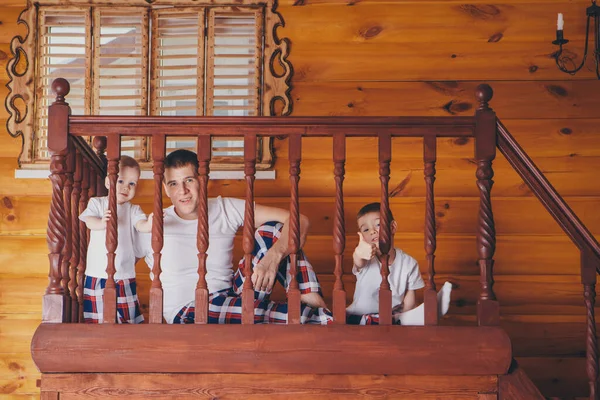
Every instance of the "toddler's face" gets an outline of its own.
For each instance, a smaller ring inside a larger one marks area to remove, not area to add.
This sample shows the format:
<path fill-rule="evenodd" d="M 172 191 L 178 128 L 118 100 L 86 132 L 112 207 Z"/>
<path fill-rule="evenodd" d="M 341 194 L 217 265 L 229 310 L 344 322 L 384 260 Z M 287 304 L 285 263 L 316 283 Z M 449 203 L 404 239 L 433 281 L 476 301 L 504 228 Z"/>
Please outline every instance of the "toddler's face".
<path fill-rule="evenodd" d="M 367 243 L 373 243 L 379 245 L 380 212 L 370 212 L 360 217 L 357 221 L 359 229 L 359 233 Z"/>
<path fill-rule="evenodd" d="M 117 190 L 117 204 L 123 204 L 133 199 L 135 195 L 138 181 L 140 174 L 137 168 L 129 167 L 125 167 L 120 171 L 119 171 L 116 188 Z"/>
<path fill-rule="evenodd" d="M 359 233 L 367 243 L 374 243 L 378 248 L 379 246 L 380 212 L 370 212 L 358 218 L 357 222 L 359 229 Z M 391 221 L 390 226 L 391 233 L 393 236 L 396 232 L 397 226 L 396 221 Z"/>

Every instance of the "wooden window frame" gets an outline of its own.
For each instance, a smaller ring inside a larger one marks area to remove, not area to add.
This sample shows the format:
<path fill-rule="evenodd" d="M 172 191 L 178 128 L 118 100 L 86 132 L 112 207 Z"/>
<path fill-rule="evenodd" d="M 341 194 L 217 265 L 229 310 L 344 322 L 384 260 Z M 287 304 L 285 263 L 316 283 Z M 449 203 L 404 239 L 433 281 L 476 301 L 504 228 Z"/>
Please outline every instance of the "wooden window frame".
<path fill-rule="evenodd" d="M 109 2 L 102 0 L 70 0 L 68 6 L 61 4 L 61 0 L 46 0 L 38 1 L 28 0 L 27 7 L 19 16 L 18 23 L 25 25 L 27 32 L 24 36 L 16 35 L 11 42 L 12 57 L 7 64 L 9 80 L 7 85 L 9 92 L 5 100 L 5 105 L 9 115 L 7 122 L 7 132 L 14 137 L 22 136 L 23 145 L 19 160 L 19 169 L 40 169 L 48 167 L 49 161 L 36 158 L 36 121 L 38 117 L 41 91 L 36 89 L 39 76 L 38 68 L 40 55 L 37 41 L 40 34 L 39 16 L 41 9 L 48 7 L 106 6 Z M 148 9 L 170 6 L 181 8 L 189 7 L 220 8 L 244 6 L 262 8 L 263 41 L 262 80 L 259 90 L 259 114 L 265 116 L 290 115 L 292 111 L 291 86 L 292 67 L 288 59 L 290 44 L 288 38 L 278 38 L 276 29 L 284 24 L 283 18 L 276 10 L 276 0 L 181 0 L 155 0 L 150 6 L 146 0 L 127 0 L 126 5 L 121 2 L 117 3 L 121 7 L 144 7 Z M 274 160 L 272 138 L 259 139 L 257 169 L 272 169 Z M 225 161 L 211 162 L 211 170 L 243 170 L 243 163 L 233 163 Z"/>

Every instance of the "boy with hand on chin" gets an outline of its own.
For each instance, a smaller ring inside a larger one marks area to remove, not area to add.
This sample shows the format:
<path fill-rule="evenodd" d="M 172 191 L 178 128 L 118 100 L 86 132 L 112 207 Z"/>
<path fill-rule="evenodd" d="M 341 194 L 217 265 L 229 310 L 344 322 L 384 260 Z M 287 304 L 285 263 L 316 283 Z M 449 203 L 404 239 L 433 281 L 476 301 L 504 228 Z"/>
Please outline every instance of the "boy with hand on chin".
<path fill-rule="evenodd" d="M 119 163 L 119 170 L 116 187 L 117 199 L 118 243 L 116 251 L 115 264 L 116 272 L 114 276 L 117 294 L 117 314 L 119 323 L 140 323 L 144 320 L 140 310 L 136 289 L 135 270 L 135 259 L 133 241 L 134 228 L 140 232 L 150 232 L 152 228 L 152 213 L 148 219 L 139 206 L 129 203 L 135 196 L 137 184 L 140 176 L 140 167 L 136 160 L 127 156 L 122 156 Z M 86 323 L 103 323 L 103 293 L 107 278 L 106 270 L 108 262 L 106 244 L 106 229 L 107 223 L 112 217 L 109 208 L 109 197 L 96 197 L 89 200 L 86 210 L 82 212 L 79 218 L 91 231 L 87 255 L 84 290 L 84 319 Z M 104 183 L 110 191 L 108 176 Z"/>
<path fill-rule="evenodd" d="M 357 216 L 359 242 L 353 253 L 353 273 L 357 279 L 353 302 L 347 309 L 347 319 L 349 324 L 373 325 L 379 324 L 379 290 L 381 282 L 381 264 L 378 258 L 381 253 L 379 249 L 380 203 L 370 203 L 361 208 Z M 415 259 L 398 248 L 392 247 L 389 253 L 389 274 L 388 279 L 392 293 L 392 307 L 394 311 L 394 321 L 398 323 L 397 312 L 405 312 L 416 307 L 415 291 L 425 286 Z M 391 243 L 393 243 L 397 225 L 390 212 L 391 230 Z"/>

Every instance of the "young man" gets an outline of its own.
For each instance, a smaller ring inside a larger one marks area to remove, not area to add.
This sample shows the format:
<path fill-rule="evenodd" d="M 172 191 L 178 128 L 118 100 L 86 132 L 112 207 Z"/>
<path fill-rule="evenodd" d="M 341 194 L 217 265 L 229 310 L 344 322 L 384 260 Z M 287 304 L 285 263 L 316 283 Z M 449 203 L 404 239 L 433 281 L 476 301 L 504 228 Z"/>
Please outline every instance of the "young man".
<path fill-rule="evenodd" d="M 164 318 L 169 323 L 193 323 L 195 312 L 194 295 L 198 279 L 197 232 L 199 198 L 198 193 L 199 185 L 197 177 L 198 164 L 196 154 L 186 150 L 176 150 L 168 155 L 165 160 L 164 188 L 173 205 L 164 211 L 164 242 L 161 261 L 162 272 L 160 276 L 164 295 Z M 206 278 L 209 294 L 209 323 L 241 323 L 241 290 L 245 278 L 239 268 L 234 275 L 232 261 L 233 243 L 236 232 L 243 225 L 245 201 L 231 198 L 220 197 L 208 199 L 209 244 L 206 263 L 207 271 Z M 259 228 L 255 237 L 255 248 L 253 264 L 252 280 L 255 290 L 255 323 L 287 323 L 287 304 L 270 302 L 269 295 L 276 278 L 287 288 L 289 264 L 286 260 L 289 253 L 288 242 L 289 212 L 279 208 L 255 205 L 255 228 Z M 327 324 L 332 321 L 331 314 L 325 307 L 316 275 L 307 260 L 300 254 L 297 277 L 301 294 L 302 307 L 301 323 Z M 153 266 L 151 235 L 147 234 L 140 237 L 141 255 L 145 256 L 149 268 Z M 300 216 L 300 246 L 304 244 L 309 224 L 306 217 Z"/>

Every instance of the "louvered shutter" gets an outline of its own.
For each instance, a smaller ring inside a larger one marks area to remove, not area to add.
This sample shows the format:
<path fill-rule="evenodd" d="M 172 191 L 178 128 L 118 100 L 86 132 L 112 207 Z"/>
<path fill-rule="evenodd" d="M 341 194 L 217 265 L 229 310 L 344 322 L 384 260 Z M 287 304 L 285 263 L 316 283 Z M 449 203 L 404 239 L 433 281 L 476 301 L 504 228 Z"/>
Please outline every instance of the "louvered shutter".
<path fill-rule="evenodd" d="M 95 115 L 147 115 L 148 101 L 147 89 L 148 85 L 148 32 L 149 26 L 147 8 L 125 8 L 99 7 L 94 10 L 94 94 L 93 109 Z M 146 137 L 124 137 L 122 141 L 122 153 L 133 157 L 139 160 L 147 159 Z"/>
<path fill-rule="evenodd" d="M 35 153 L 35 160 L 45 160 L 50 159 L 47 148 L 48 106 L 56 99 L 51 89 L 52 80 L 60 77 L 70 80 L 70 92 L 67 98 L 73 114 L 89 114 L 91 92 L 90 88 L 91 46 L 91 37 L 90 33 L 91 19 L 89 8 L 44 8 L 40 13 L 39 59 L 37 93 L 37 121 Z"/>

